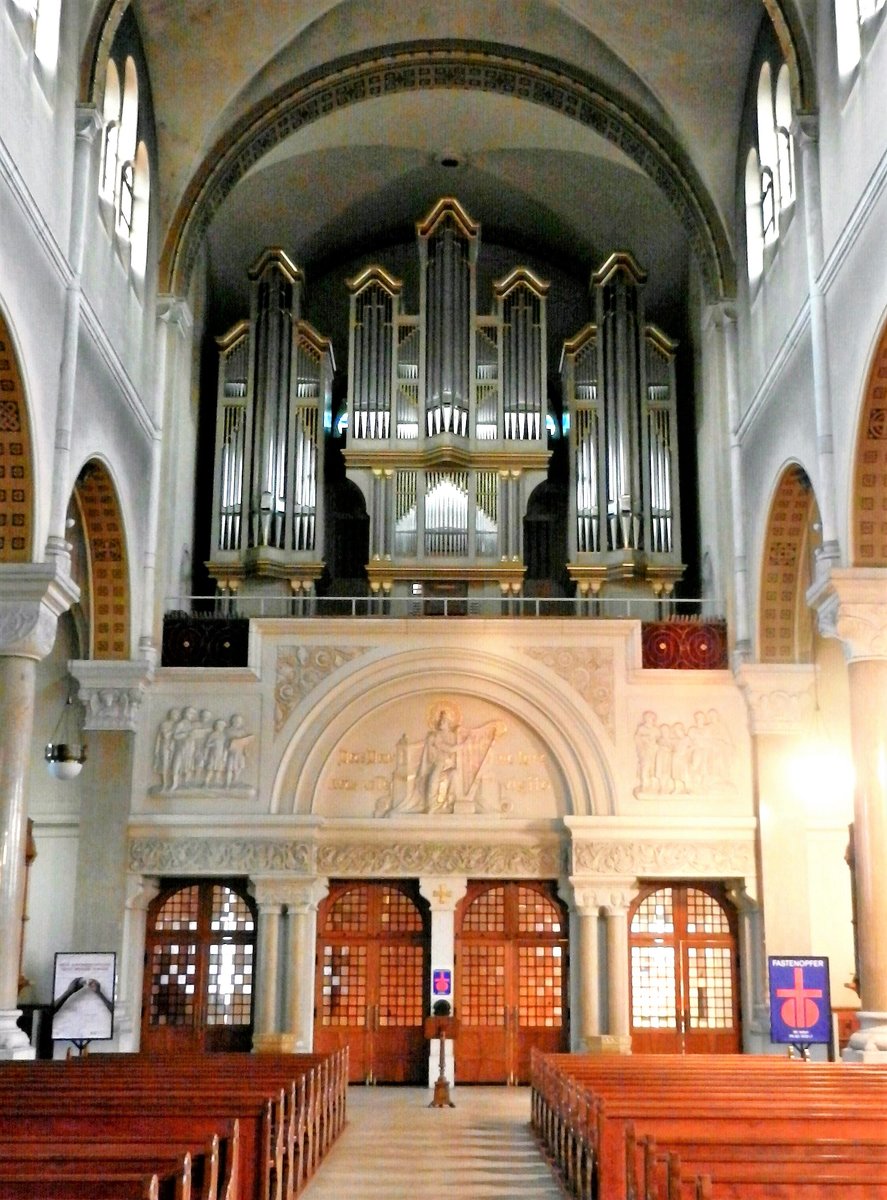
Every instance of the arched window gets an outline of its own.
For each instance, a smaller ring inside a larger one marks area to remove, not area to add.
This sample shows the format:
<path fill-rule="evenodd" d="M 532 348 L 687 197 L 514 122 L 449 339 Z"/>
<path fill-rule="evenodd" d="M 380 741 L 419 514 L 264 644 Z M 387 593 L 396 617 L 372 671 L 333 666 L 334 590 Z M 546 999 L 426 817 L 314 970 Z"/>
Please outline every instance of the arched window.
<path fill-rule="evenodd" d="M 147 149 L 144 142 L 140 142 L 137 148 L 134 162 L 133 185 L 133 205 L 130 225 L 131 239 L 131 270 L 140 279 L 144 278 L 147 262 L 148 224 L 150 200 L 150 164 Z"/>
<path fill-rule="evenodd" d="M 764 241 L 761 188 L 760 183 L 761 176 L 760 163 L 756 149 L 752 148 L 748 154 L 745 177 L 746 225 L 747 259 L 749 279 L 754 283 L 763 274 Z"/>
<path fill-rule="evenodd" d="M 764 243 L 768 246 L 778 238 L 778 206 L 776 190 L 779 168 L 773 92 L 770 65 L 765 62 L 760 73 L 757 96 L 758 151 L 761 171 L 761 195 Z"/>
<path fill-rule="evenodd" d="M 792 131 L 792 113 L 789 71 L 787 65 L 783 64 L 778 74 L 775 97 L 777 172 L 780 210 L 784 210 L 792 204 L 795 198 L 794 154 Z"/>
<path fill-rule="evenodd" d="M 110 60 L 107 66 L 105 88 L 103 102 L 103 119 L 104 129 L 102 155 L 99 182 L 100 195 L 110 203 L 114 204 L 116 189 L 118 151 L 120 124 L 121 92 L 118 72 L 114 61 Z"/>
<path fill-rule="evenodd" d="M 131 233 L 134 196 L 134 160 L 136 148 L 138 120 L 138 81 L 135 63 L 129 56 L 125 64 L 123 93 L 120 114 L 120 127 L 117 149 L 118 171 L 116 186 L 117 230 L 128 239 Z"/>
<path fill-rule="evenodd" d="M 58 59 L 61 0 L 38 0 L 35 6 L 35 57 L 47 71 L 54 69 Z"/>
<path fill-rule="evenodd" d="M 863 37 L 870 22 L 884 9 L 887 0 L 835 0 L 835 15 L 838 68 L 840 74 L 849 75 L 860 62 L 863 50 Z"/>

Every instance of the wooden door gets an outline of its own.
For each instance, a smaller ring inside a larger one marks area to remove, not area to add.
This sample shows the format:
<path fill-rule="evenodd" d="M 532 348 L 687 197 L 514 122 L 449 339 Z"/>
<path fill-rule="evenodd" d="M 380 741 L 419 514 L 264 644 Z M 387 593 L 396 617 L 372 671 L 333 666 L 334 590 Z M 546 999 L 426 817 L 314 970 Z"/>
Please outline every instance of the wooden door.
<path fill-rule="evenodd" d="M 549 1053 L 568 1049 L 567 1009 L 568 981 L 566 916 L 551 884 L 510 883 L 472 883 L 457 912 L 456 970 L 458 999 L 455 1013 L 460 1025 L 455 1051 L 456 1081 L 464 1083 L 523 1083 L 529 1080 L 530 1053 L 534 1046 Z"/>
<path fill-rule="evenodd" d="M 722 885 L 705 883 L 646 885 L 630 910 L 631 1051 L 641 1053 L 739 1053 L 741 1046 L 735 909 L 727 902 Z"/>
<path fill-rule="evenodd" d="M 350 1081 L 373 1083 L 421 1083 L 427 1081 L 427 1047 L 423 1027 L 427 1007 L 429 948 L 427 909 L 414 884 L 404 882 L 378 883 L 343 882 L 331 885 L 330 893 L 318 913 L 318 932 L 314 1044 L 316 1052 L 329 1052 L 345 1045 L 349 1046 Z"/>
<path fill-rule="evenodd" d="M 239 886 L 221 882 L 203 881 L 182 886 L 178 884 L 164 889 L 149 907 L 147 924 L 141 1048 L 146 1053 L 244 1051 L 252 1049 L 252 1006 L 256 920 L 253 902 Z"/>

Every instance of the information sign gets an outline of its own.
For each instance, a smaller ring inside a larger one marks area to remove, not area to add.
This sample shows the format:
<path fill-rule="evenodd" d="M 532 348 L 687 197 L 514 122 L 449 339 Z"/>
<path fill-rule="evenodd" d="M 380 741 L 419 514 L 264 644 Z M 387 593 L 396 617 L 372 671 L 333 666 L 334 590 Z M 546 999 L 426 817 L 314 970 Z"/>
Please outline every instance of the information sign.
<path fill-rule="evenodd" d="M 775 1043 L 805 1045 L 829 1043 L 832 1035 L 828 959 L 820 957 L 785 957 L 769 956 L 769 973 L 771 1026 L 771 1040 Z"/>

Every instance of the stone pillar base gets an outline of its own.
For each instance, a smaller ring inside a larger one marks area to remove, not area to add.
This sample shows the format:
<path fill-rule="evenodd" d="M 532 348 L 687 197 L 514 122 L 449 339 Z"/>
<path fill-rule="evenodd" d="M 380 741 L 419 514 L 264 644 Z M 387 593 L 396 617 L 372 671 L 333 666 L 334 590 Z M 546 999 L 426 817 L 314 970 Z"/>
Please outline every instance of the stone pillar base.
<path fill-rule="evenodd" d="M 629 1055 L 631 1051 L 631 1035 L 594 1035 L 584 1038 L 584 1052 L 590 1054 L 612 1054 Z"/>
<path fill-rule="evenodd" d="M 0 1010 L 0 1061 L 36 1059 L 36 1049 L 30 1043 L 27 1036 L 17 1023 L 22 1010 Z"/>
<path fill-rule="evenodd" d="M 887 1012 L 867 1012 L 859 1011 L 858 1016 L 860 1028 L 853 1033 L 848 1044 L 843 1053 L 842 1058 L 845 1063 L 887 1063 Z"/>
<path fill-rule="evenodd" d="M 296 1035 L 291 1033 L 266 1033 L 253 1035 L 253 1053 L 259 1054 L 263 1053 L 290 1054 L 297 1054 L 297 1042 Z"/>

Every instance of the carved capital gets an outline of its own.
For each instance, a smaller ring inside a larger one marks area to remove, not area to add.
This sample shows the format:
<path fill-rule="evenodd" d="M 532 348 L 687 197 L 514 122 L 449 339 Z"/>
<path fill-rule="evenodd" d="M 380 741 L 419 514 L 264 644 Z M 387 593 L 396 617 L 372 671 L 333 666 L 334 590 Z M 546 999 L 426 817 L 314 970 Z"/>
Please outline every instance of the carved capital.
<path fill-rule="evenodd" d="M 91 146 L 103 125 L 103 119 L 95 104 L 78 103 L 75 107 L 75 137 Z"/>
<path fill-rule="evenodd" d="M 254 890 L 255 898 L 261 909 L 279 909 L 285 906 L 290 913 L 305 914 L 316 911 L 319 904 L 328 894 L 328 881 L 324 879 L 291 879 L 273 877 L 256 879 Z"/>
<path fill-rule="evenodd" d="M 751 664 L 745 663 L 736 672 L 737 681 L 744 694 L 749 712 L 750 728 L 753 735 L 777 734 L 786 735 L 799 735 L 807 729 L 815 708 L 815 666 L 807 664 Z"/>
<path fill-rule="evenodd" d="M 4 564 L 0 570 L 0 655 L 42 659 L 50 652 L 55 639 L 58 617 L 79 599 L 79 589 L 58 560 L 44 563 Z"/>
<path fill-rule="evenodd" d="M 573 907 L 580 916 L 597 917 L 603 909 L 607 916 L 626 912 L 638 889 L 638 879 L 598 879 L 590 880 L 571 877 L 571 883 L 573 887 Z"/>
<path fill-rule="evenodd" d="M 79 685 L 78 695 L 85 708 L 84 729 L 136 732 L 140 708 L 151 679 L 151 673 L 144 661 L 76 660 L 69 663 L 69 669 Z"/>
<path fill-rule="evenodd" d="M 828 575 L 809 589 L 807 599 L 817 612 L 820 634 L 841 640 L 847 660 L 887 658 L 887 568 L 860 568 L 844 569 L 832 568 Z"/>
<path fill-rule="evenodd" d="M 172 294 L 162 294 L 157 297 L 156 306 L 156 315 L 158 323 L 166 325 L 169 330 L 183 336 L 190 332 L 193 326 L 193 317 L 187 301 Z"/>

